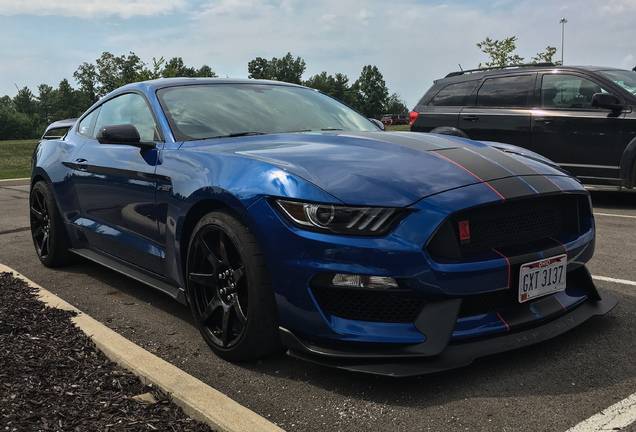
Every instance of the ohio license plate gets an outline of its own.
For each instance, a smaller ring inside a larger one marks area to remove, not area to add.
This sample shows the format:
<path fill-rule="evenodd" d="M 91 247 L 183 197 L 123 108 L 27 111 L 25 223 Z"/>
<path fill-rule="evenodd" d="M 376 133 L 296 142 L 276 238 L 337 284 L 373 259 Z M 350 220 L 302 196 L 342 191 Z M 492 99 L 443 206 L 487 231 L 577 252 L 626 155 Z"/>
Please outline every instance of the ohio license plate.
<path fill-rule="evenodd" d="M 520 303 L 539 297 L 561 291 L 566 288 L 566 276 L 567 254 L 556 256 L 524 264 L 520 267 L 519 286 L 519 291 L 518 295 Z"/>

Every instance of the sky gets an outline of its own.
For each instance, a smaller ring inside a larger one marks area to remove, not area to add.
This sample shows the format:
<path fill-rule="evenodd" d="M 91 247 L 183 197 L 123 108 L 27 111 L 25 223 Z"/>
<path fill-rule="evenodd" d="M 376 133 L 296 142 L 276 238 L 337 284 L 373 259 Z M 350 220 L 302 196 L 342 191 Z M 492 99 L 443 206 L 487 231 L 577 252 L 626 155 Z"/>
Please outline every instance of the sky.
<path fill-rule="evenodd" d="M 117 56 L 134 53 L 152 68 L 153 59 L 182 57 L 186 66 L 198 68 L 206 64 L 221 77 L 247 78 L 247 63 L 259 56 L 267 59 L 284 57 L 288 52 L 306 62 L 305 80 L 325 70 L 328 74 L 344 73 L 352 85 L 366 65 L 378 66 L 390 93 L 397 93 L 410 110 L 434 81 L 458 69 L 472 69 L 490 59 L 475 46 L 487 37 L 499 41 L 516 35 L 516 53 L 527 60 L 551 46 L 558 48 L 554 60 L 563 58 L 565 65 L 595 65 L 630 69 L 636 66 L 636 0 L 303 0 L 0 0 L 0 95 L 16 96 L 18 88 L 28 87 L 37 97 L 37 85 L 46 84 L 56 88 L 65 77 L 74 88 L 79 88 L 72 75 L 83 62 L 94 63 L 105 51 Z M 559 24 L 563 17 L 568 23 Z"/>

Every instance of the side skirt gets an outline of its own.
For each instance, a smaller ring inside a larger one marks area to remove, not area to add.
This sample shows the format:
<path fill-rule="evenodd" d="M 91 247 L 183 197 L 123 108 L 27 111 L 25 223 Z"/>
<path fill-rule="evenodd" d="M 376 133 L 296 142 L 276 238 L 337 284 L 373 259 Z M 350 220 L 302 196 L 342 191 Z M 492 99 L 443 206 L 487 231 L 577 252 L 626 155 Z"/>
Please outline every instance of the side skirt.
<path fill-rule="evenodd" d="M 141 269 L 134 267 L 115 258 L 86 248 L 71 249 L 71 251 L 78 255 L 118 272 L 135 280 L 150 286 L 168 295 L 183 304 L 187 304 L 185 293 L 183 289 L 169 284 L 161 276 L 147 272 Z"/>

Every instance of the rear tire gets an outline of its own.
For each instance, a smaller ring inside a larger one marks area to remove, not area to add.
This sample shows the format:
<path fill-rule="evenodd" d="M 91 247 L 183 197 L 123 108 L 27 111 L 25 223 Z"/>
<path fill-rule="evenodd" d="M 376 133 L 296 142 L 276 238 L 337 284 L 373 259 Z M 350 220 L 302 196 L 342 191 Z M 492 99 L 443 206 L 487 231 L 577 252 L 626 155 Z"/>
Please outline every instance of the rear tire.
<path fill-rule="evenodd" d="M 70 250 L 71 244 L 70 240 L 51 189 L 45 181 L 38 181 L 32 188 L 30 196 L 30 222 L 33 241 L 38 257 L 44 266 L 53 268 L 67 265 L 73 262 L 74 256 Z"/>
<path fill-rule="evenodd" d="M 280 345 L 278 333 L 278 317 L 274 294 L 263 256 L 255 239 L 244 224 L 227 211 L 217 211 L 206 215 L 197 223 L 192 235 L 187 256 L 187 286 L 188 298 L 195 322 L 205 340 L 218 357 L 231 361 L 245 361 L 262 357 L 275 351 Z"/>

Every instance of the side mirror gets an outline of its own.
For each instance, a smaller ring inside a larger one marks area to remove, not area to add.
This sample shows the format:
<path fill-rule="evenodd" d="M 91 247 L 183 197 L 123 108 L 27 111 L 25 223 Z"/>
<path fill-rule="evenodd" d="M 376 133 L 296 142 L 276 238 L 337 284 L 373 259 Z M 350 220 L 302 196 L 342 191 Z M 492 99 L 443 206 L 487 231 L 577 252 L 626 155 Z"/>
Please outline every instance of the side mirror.
<path fill-rule="evenodd" d="M 368 119 L 373 122 L 380 130 L 384 131 L 385 129 L 385 125 L 379 120 L 371 118 Z"/>
<path fill-rule="evenodd" d="M 137 128 L 131 124 L 116 124 L 114 125 L 105 125 L 100 128 L 96 137 L 100 144 L 110 144 L 131 145 L 145 149 L 154 148 L 157 146 L 154 142 L 142 142 Z"/>
<path fill-rule="evenodd" d="M 604 108 L 612 110 L 614 112 L 618 112 L 623 110 L 624 106 L 621 100 L 616 96 L 612 94 L 606 93 L 595 93 L 592 98 L 592 106 L 596 108 Z"/>

